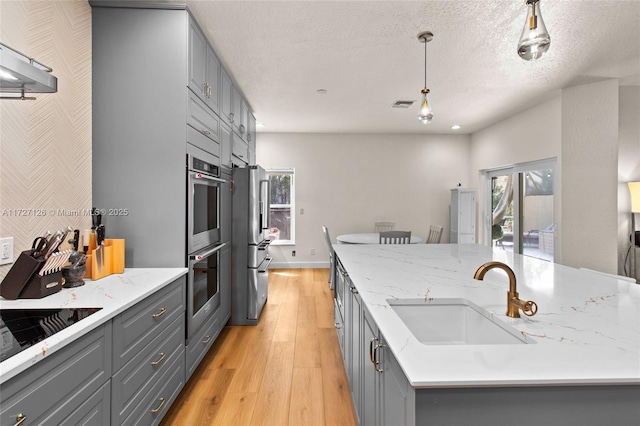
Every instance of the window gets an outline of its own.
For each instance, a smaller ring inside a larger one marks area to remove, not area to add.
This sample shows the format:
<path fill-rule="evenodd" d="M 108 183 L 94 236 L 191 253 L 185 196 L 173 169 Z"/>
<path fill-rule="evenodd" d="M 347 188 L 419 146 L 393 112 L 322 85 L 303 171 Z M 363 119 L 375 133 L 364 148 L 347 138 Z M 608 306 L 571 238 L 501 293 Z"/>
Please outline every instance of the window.
<path fill-rule="evenodd" d="M 268 237 L 275 245 L 295 244 L 295 186 L 294 181 L 295 169 L 267 169 L 269 175 L 270 189 L 270 225 Z"/>

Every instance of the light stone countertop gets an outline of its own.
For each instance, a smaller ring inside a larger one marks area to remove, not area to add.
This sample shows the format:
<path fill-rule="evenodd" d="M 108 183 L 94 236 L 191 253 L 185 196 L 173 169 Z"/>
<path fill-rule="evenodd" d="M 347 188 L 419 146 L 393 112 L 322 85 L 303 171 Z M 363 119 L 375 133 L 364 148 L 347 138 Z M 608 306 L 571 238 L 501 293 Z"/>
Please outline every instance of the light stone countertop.
<path fill-rule="evenodd" d="M 385 344 L 394 354 L 413 387 L 445 387 L 584 384 L 640 384 L 640 285 L 585 271 L 506 252 L 502 249 L 470 244 L 368 245 L 334 244 L 334 249 L 384 338 Z M 534 340 L 536 344 L 450 345 L 426 345 L 417 340 L 386 301 L 397 298 L 466 298 Z M 502 261 L 514 269 L 517 279 L 517 290 L 521 299 L 535 301 L 540 309 L 535 316 L 515 319 L 505 316 L 508 281 L 506 273 L 498 269 L 490 270 L 481 282 L 472 278 L 476 269 L 487 261 Z"/>
<path fill-rule="evenodd" d="M 131 268 L 125 270 L 123 274 L 110 275 L 97 281 L 85 280 L 85 286 L 67 289 L 41 299 L 29 299 L 7 300 L 0 297 L 0 309 L 36 309 L 103 308 L 98 311 L 42 341 L 0 363 L 0 384 L 16 375 L 116 316 L 130 307 L 141 301 L 187 273 L 187 268 Z"/>

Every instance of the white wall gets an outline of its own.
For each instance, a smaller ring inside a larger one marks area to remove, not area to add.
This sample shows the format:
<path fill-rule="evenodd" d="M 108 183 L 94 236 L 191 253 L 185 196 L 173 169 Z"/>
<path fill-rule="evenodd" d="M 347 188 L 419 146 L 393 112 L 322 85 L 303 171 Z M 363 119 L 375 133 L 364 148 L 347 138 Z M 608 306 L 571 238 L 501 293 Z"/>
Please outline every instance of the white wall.
<path fill-rule="evenodd" d="M 480 171 L 505 166 L 559 156 L 561 143 L 561 95 L 553 99 L 506 119 L 475 133 L 471 137 L 471 152 L 472 186 L 479 188 L 479 212 L 478 219 L 479 241 L 483 241 L 483 219 L 488 212 L 484 211 L 482 201 L 487 195 L 483 191 Z M 556 198 L 560 198 L 561 194 L 556 194 Z"/>
<path fill-rule="evenodd" d="M 321 226 L 326 224 L 334 242 L 337 235 L 355 232 L 372 232 L 375 221 L 394 221 L 398 230 L 411 230 L 413 234 L 426 238 L 430 224 L 444 225 L 443 242 L 448 241 L 450 190 L 459 183 L 466 187 L 470 185 L 469 135 L 412 135 L 259 133 L 257 137 L 257 162 L 266 168 L 292 167 L 296 169 L 296 246 L 271 246 L 270 251 L 276 265 L 284 263 L 290 266 L 296 262 L 300 266 L 328 265 L 328 251 L 322 235 Z M 297 251 L 296 257 L 291 256 L 292 249 Z M 300 216 L 300 208 L 304 208 L 304 214 Z M 314 247 L 316 255 L 309 254 Z"/>

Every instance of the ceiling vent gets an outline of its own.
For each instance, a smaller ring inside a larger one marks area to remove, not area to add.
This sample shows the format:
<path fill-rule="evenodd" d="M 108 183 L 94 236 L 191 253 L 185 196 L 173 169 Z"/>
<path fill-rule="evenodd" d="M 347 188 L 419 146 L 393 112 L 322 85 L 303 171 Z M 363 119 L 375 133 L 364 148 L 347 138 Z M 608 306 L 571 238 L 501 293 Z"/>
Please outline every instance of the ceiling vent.
<path fill-rule="evenodd" d="M 413 103 L 416 101 L 410 100 L 409 101 L 403 100 L 397 100 L 399 101 L 395 101 L 392 105 L 393 108 L 401 108 L 406 109 L 413 105 Z"/>

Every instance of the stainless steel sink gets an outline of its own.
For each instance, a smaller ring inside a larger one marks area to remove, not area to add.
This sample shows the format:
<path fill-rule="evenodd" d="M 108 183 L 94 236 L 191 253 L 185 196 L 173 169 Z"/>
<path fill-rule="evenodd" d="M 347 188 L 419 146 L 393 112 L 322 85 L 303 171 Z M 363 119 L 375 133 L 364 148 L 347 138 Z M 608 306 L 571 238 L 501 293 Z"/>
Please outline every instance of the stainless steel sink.
<path fill-rule="evenodd" d="M 387 299 L 388 303 L 416 338 L 422 343 L 430 345 L 476 345 L 499 344 L 528 344 L 535 343 L 534 340 L 522 334 L 517 330 L 478 306 L 469 300 L 461 298 L 450 299 L 444 298 L 431 300 L 419 299 Z"/>

